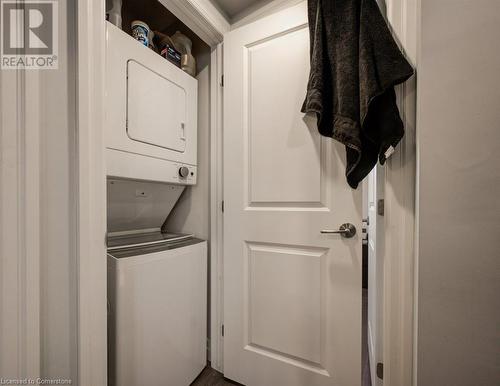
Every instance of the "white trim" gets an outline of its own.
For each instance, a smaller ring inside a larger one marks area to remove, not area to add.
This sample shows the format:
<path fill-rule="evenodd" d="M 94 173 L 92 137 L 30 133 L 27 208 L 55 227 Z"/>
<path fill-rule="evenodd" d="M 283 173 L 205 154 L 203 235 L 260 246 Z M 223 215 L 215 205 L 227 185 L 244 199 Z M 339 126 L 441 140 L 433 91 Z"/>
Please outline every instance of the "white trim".
<path fill-rule="evenodd" d="M 210 46 L 214 47 L 223 41 L 224 34 L 229 31 L 230 26 L 224 15 L 208 0 L 158 0 L 162 4 L 180 20 L 185 24 L 196 34 Z"/>
<path fill-rule="evenodd" d="M 78 385 L 83 386 L 107 386 L 107 324 L 106 263 L 105 234 L 106 230 L 105 217 L 106 210 L 103 125 L 105 38 L 105 0 L 78 0 L 78 87 L 77 92 L 78 104 L 77 108 L 78 172 L 78 251 Z"/>
<path fill-rule="evenodd" d="M 211 154 L 211 199 L 210 262 L 210 281 L 211 285 L 210 292 L 210 308 L 211 328 L 210 351 L 211 367 L 223 373 L 223 338 L 221 332 L 223 321 L 223 225 L 222 203 L 223 197 L 223 162 L 222 139 L 223 130 L 222 123 L 222 92 L 221 82 L 223 71 L 222 61 L 223 57 L 223 50 L 221 43 L 211 52 L 211 100 L 211 144 L 210 148 Z"/>
<path fill-rule="evenodd" d="M 416 168 L 415 139 L 416 113 L 415 76 L 404 84 L 396 88 L 398 103 L 406 132 L 405 136 L 397 150 L 388 161 L 386 169 L 385 202 L 385 230 L 384 291 L 383 354 L 384 368 L 384 386 L 413 385 L 414 375 L 414 299 L 416 291 L 414 278 L 415 260 L 415 208 Z M 415 65 L 415 56 L 417 33 L 416 22 L 417 0 L 387 0 L 387 17 L 395 35 L 410 59 Z"/>
<path fill-rule="evenodd" d="M 40 189 L 40 132 L 41 128 L 40 111 L 39 72 L 22 70 L 1 70 L 0 75 L 0 224 L 0 282 L 0 373 L 3 378 L 21 379 L 26 378 L 36 379 L 40 374 Z"/>
<path fill-rule="evenodd" d="M 40 295 L 40 260 L 41 256 L 40 235 L 41 229 L 40 222 L 33 219 L 40 219 L 40 205 L 41 190 L 40 179 L 43 172 L 40 167 L 41 155 L 40 139 L 42 131 L 42 121 L 40 117 L 41 102 L 40 97 L 40 73 L 36 71 L 26 71 L 25 78 L 25 99 L 24 122 L 25 127 L 24 158 L 25 162 L 24 169 L 24 231 L 24 252 L 25 256 L 24 277 L 21 282 L 25 287 L 25 308 L 24 313 L 25 321 L 25 352 L 27 376 L 32 377 L 40 373 Z"/>
<path fill-rule="evenodd" d="M 368 351 L 369 365 L 369 369 L 372 385 L 373 386 L 377 385 L 376 367 L 375 346 L 374 348 L 372 328 L 369 322 L 367 324 L 367 337 Z M 364 369 L 361 370 L 364 371 Z"/>

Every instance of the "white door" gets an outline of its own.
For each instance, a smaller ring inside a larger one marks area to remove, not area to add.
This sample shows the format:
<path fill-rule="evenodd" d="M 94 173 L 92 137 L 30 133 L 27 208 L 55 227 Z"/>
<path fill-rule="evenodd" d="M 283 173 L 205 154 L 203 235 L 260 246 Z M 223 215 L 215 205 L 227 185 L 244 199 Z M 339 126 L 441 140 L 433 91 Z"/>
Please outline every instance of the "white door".
<path fill-rule="evenodd" d="M 225 376 L 249 386 L 359 386 L 361 377 L 361 190 L 351 191 L 345 180 L 345 151 L 342 145 L 319 135 L 313 124 L 307 126 L 300 108 L 305 95 L 309 69 L 309 37 L 305 2 L 234 30 L 225 37 L 224 140 L 224 370 Z M 320 234 L 322 229 L 338 229 L 342 223 L 353 223 L 359 232 L 352 238 L 344 238 L 337 234 Z"/>
<path fill-rule="evenodd" d="M 384 225 L 383 218 L 378 213 L 378 201 L 384 197 L 385 175 L 383 167 L 377 166 L 372 171 L 368 177 L 368 273 L 368 324 L 367 328 L 368 346 L 371 380 L 372 378 L 372 386 L 382 386 L 383 382 L 376 374 L 376 367 L 378 362 L 382 362 L 383 348 L 382 344 L 383 316 L 383 270 L 384 266 L 383 262 L 384 252 Z"/>

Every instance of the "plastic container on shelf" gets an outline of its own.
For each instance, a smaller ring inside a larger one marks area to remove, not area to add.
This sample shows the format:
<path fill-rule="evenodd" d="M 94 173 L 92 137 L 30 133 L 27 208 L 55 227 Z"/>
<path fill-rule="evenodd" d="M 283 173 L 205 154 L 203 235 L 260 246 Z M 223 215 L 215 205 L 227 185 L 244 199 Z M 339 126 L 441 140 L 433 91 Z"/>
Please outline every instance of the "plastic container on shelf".
<path fill-rule="evenodd" d="M 144 22 L 139 20 L 136 20 L 131 23 L 132 35 L 135 39 L 142 43 L 144 46 L 149 47 L 149 43 L 150 29 L 148 25 Z"/>
<path fill-rule="evenodd" d="M 182 54 L 190 54 L 192 50 L 192 43 L 190 39 L 179 31 L 176 31 L 176 33 L 170 37 L 172 41 L 177 48 L 181 53 Z"/>
<path fill-rule="evenodd" d="M 150 30 L 148 38 L 149 42 L 148 44 L 149 48 L 158 53 L 159 52 L 158 49 L 155 44 L 154 41 L 155 32 L 151 30 Z"/>
<path fill-rule="evenodd" d="M 181 69 L 190 75 L 194 77 L 196 76 L 196 61 L 194 57 L 191 53 L 187 54 L 183 54 L 181 57 Z"/>
<path fill-rule="evenodd" d="M 179 31 L 175 31 L 177 32 L 171 36 L 171 40 L 177 49 L 182 55 L 181 60 L 181 69 L 192 76 L 196 76 L 196 61 L 194 57 L 191 52 L 192 50 L 192 41 L 186 36 Z"/>
<path fill-rule="evenodd" d="M 106 0 L 106 16 L 107 20 L 116 26 L 121 29 L 122 27 L 122 18 L 121 14 L 122 4 L 122 0 Z"/>

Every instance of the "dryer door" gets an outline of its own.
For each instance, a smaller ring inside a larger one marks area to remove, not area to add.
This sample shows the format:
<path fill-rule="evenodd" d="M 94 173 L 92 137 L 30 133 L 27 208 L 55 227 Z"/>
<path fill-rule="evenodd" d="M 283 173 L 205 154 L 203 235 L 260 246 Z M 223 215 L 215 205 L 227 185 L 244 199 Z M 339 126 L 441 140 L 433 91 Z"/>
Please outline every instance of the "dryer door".
<path fill-rule="evenodd" d="M 187 93 L 182 87 L 133 60 L 128 60 L 127 65 L 127 133 L 130 139 L 179 152 L 184 152 L 186 148 L 186 117 Z"/>

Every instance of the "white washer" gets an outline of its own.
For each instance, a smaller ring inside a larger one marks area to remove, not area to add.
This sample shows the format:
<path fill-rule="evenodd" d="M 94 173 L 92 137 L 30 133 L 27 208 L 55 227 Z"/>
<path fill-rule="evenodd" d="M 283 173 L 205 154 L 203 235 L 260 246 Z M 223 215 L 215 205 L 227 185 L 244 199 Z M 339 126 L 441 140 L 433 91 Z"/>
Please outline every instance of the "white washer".
<path fill-rule="evenodd" d="M 161 232 L 161 225 L 172 209 L 185 187 L 181 185 L 114 179 L 108 179 L 108 252 L 107 256 L 108 272 L 108 362 L 109 386 L 187 386 L 196 378 L 206 365 L 207 310 L 207 242 L 190 235 Z"/>
<path fill-rule="evenodd" d="M 175 241 L 168 240 L 171 236 L 150 235 L 142 235 L 142 242 L 134 235 L 131 240 L 121 238 L 122 245 L 108 251 L 108 296 L 110 307 L 108 326 L 109 352 L 109 385 L 120 386 L 187 386 L 196 378 L 206 365 L 207 303 L 207 242 L 191 237 Z M 126 247 L 128 242 L 141 244 L 134 247 Z M 149 237 L 153 243 L 145 241 Z M 164 237 L 165 243 L 159 240 Z"/>

